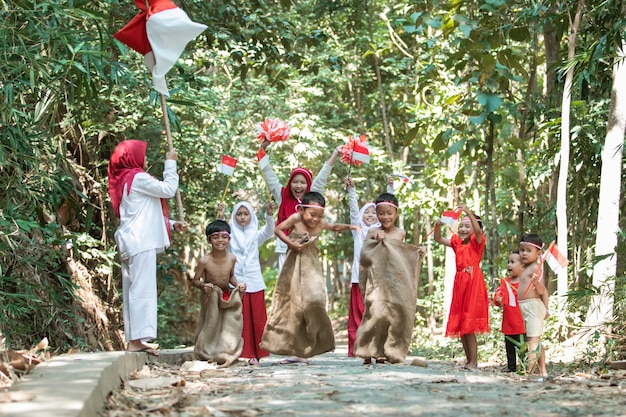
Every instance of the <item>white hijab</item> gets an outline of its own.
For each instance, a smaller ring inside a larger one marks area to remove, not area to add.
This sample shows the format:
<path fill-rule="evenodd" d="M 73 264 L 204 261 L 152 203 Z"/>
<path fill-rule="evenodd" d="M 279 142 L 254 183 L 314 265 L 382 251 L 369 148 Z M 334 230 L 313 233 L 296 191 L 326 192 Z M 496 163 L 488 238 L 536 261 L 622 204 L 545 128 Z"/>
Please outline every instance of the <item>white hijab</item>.
<path fill-rule="evenodd" d="M 376 207 L 375 203 L 371 202 L 369 202 L 364 205 L 360 210 L 359 214 L 359 218 L 361 229 L 360 234 L 361 232 L 361 239 L 364 240 L 368 232 L 371 227 L 380 227 L 381 225 L 379 221 L 377 220 L 374 224 L 368 225 L 366 225 L 363 219 L 365 211 L 370 207 Z"/>

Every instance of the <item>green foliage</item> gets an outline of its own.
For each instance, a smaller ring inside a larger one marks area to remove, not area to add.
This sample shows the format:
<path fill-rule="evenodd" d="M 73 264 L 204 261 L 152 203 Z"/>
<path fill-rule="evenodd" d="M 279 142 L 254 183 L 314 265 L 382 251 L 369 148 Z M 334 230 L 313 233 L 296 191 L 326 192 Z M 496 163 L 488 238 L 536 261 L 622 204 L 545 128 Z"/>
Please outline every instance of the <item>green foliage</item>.
<path fill-rule="evenodd" d="M 166 104 L 179 157 L 180 187 L 190 233 L 175 237 L 170 251 L 159 260 L 160 307 L 159 338 L 163 346 L 186 344 L 198 307 L 184 285 L 194 258 L 205 246 L 203 227 L 213 217 L 228 180 L 215 169 L 223 152 L 240 160 L 224 199 L 227 209 L 243 198 L 251 201 L 259 212 L 268 200 L 256 162 L 256 124 L 268 116 L 287 120 L 293 135 L 286 143 L 270 145 L 268 153 L 279 178 L 285 180 L 291 169 L 302 164 L 317 172 L 336 146 L 343 144 L 348 135 L 367 134 L 373 163 L 350 169 L 338 160 L 326 189 L 329 220 L 346 222 L 349 217 L 342 179 L 351 171 L 361 203 L 374 199 L 384 187 L 386 173 L 410 175 L 411 184 L 396 184 L 401 210 L 400 222 L 410 241 L 420 245 L 441 211 L 460 201 L 484 209 L 486 141 L 489 126 L 494 126 L 494 217 L 485 225 L 498 231 L 500 253 L 507 253 L 517 242 L 519 216 L 524 215 L 524 229 L 536 231 L 548 242 L 555 233 L 553 190 L 559 142 L 559 88 L 544 96 L 545 76 L 538 69 L 545 64 L 540 39 L 547 24 L 552 25 L 561 44 L 568 31 L 568 3 L 477 0 L 448 2 L 273 1 L 181 1 L 190 18 L 208 25 L 167 76 L 172 95 Z M 92 283 L 93 296 L 107 306 L 108 329 L 95 338 L 111 339 L 120 326 L 120 281 L 112 235 L 117 224 L 107 200 L 106 168 L 111 151 L 121 139 L 136 138 L 148 141 L 150 172 L 159 178 L 166 148 L 163 132 L 159 97 L 150 89 L 150 78 L 140 56 L 111 37 L 137 12 L 115 0 L 47 2 L 21 0 L 0 3 L 0 176 L 0 304 L 8 306 L 0 317 L 0 328 L 17 345 L 28 346 L 46 331 L 56 332 L 56 346 L 100 347 L 92 338 L 73 329 L 69 338 L 61 329 L 68 323 L 87 323 L 91 319 L 76 295 L 80 279 L 68 272 L 66 242 L 72 241 L 71 261 L 78 262 Z M 571 65 L 576 69 L 571 116 L 572 143 L 568 201 L 573 259 L 573 291 L 585 291 L 589 284 L 597 214 L 598 183 L 611 77 L 609 61 L 623 34 L 623 18 L 615 1 L 591 5 L 581 26 L 577 59 L 549 68 L 559 74 Z M 434 293 L 422 283 L 418 322 L 441 327 L 443 319 L 443 249 L 434 248 Z M 351 259 L 353 247 L 349 233 L 322 237 L 320 251 L 331 259 Z M 567 322 L 549 322 L 549 342 L 567 337 L 585 305 L 570 296 Z M 262 249 L 269 301 L 276 273 L 271 242 Z M 521 205 L 520 168 L 513 163 L 519 152 L 526 176 L 527 204 Z M 481 349 L 496 347 L 496 335 L 482 338 Z M 623 318 L 623 293 L 616 290 L 616 312 Z M 504 260 L 497 253 L 484 266 L 497 268 Z M 624 265 L 620 260 L 617 280 L 624 276 Z M 445 349 L 458 353 L 457 344 L 449 344 Z M 418 340 L 427 339 L 426 332 L 419 332 Z"/>

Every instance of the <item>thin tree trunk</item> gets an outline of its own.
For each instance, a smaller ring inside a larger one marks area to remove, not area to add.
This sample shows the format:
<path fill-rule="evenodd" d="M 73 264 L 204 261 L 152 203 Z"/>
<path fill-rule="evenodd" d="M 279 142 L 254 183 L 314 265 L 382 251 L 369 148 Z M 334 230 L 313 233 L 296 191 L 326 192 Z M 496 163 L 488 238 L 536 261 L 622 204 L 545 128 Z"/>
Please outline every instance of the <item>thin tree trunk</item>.
<path fill-rule="evenodd" d="M 378 91 L 380 99 L 381 115 L 383 127 L 383 134 L 385 143 L 389 157 L 392 162 L 395 160 L 394 156 L 393 147 L 391 141 L 389 123 L 386 111 L 386 103 L 382 83 L 382 77 L 380 69 L 377 50 L 372 55 L 373 59 Z M 367 11 L 368 27 L 369 36 L 371 44 L 375 46 L 372 25 L 371 10 L 369 10 L 369 3 L 365 1 L 365 7 Z"/>
<path fill-rule="evenodd" d="M 608 324 L 613 320 L 614 298 L 615 281 L 618 255 L 616 251 L 618 241 L 619 225 L 619 212 L 624 137 L 626 130 L 626 40 L 622 40 L 621 50 L 618 47 L 617 58 L 613 72 L 613 84 L 611 94 L 611 101 L 608 119 L 607 133 L 603 150 L 597 225 L 596 246 L 596 258 L 601 260 L 594 265 L 593 284 L 600 292 L 593 297 L 587 313 L 586 326 L 592 328 Z"/>
<path fill-rule="evenodd" d="M 570 124 L 571 90 L 574 73 L 574 67 L 570 67 L 567 71 L 562 99 L 561 134 L 560 165 L 557 190 L 556 214 L 558 231 L 557 236 L 558 246 L 562 252 L 567 253 L 568 243 L 567 202 L 567 185 L 570 156 Z M 577 35 L 584 6 L 584 0 L 579 0 L 576 13 L 573 22 L 570 22 L 570 31 L 568 41 L 568 60 L 572 60 L 575 56 Z M 560 300 L 567 295 L 568 287 L 568 272 L 566 267 L 558 274 L 557 285 L 557 293 Z"/>
<path fill-rule="evenodd" d="M 489 286 L 492 288 L 498 275 L 494 260 L 498 257 L 499 249 L 498 251 L 500 241 L 497 229 L 497 213 L 494 178 L 493 158 L 495 134 L 494 131 L 494 123 L 489 119 L 489 126 L 486 144 L 486 167 L 485 190 L 485 210 L 483 224 L 489 224 L 487 231 L 488 239 L 486 243 L 489 269 Z"/>

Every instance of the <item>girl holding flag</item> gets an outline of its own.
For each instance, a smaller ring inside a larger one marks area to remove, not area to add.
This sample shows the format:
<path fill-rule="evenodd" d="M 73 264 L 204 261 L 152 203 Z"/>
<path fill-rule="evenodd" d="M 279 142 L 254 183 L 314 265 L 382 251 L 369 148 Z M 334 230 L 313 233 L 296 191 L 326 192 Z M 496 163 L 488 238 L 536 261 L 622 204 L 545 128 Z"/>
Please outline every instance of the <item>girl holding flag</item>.
<path fill-rule="evenodd" d="M 178 186 L 179 177 L 176 171 L 177 152 L 173 149 L 167 152 L 162 182 L 145 172 L 147 166 L 146 155 L 147 143 L 139 140 L 125 140 L 118 144 L 111 157 L 108 168 L 109 193 L 114 211 L 120 221 L 120 225 L 114 236 L 120 254 L 123 290 L 123 308 L 124 330 L 128 351 L 144 352 L 158 357 L 158 352 L 145 342 L 157 337 L 157 304 L 156 255 L 161 252 L 170 245 L 170 229 L 185 231 L 188 223 L 181 221 L 173 222 L 169 218 L 166 198 L 174 197 Z"/>
<path fill-rule="evenodd" d="M 333 166 L 339 154 L 340 147 L 335 148 L 329 160 L 325 162 L 319 174 L 314 179 L 310 170 L 303 167 L 298 167 L 292 170 L 286 185 L 282 186 L 269 161 L 265 151 L 271 140 L 264 139 L 261 143 L 261 149 L 257 155 L 259 160 L 261 170 L 269 190 L 275 201 L 279 205 L 276 226 L 293 214 L 297 212 L 297 205 L 301 203 L 301 199 L 308 191 L 315 191 L 323 194 L 324 189 L 328 178 L 332 171 Z M 276 251 L 279 257 L 279 271 L 281 270 L 286 256 L 287 246 L 282 240 L 276 239 Z"/>
<path fill-rule="evenodd" d="M 439 243 L 452 248 L 455 254 L 456 268 L 452 297 L 445 335 L 449 337 L 460 337 L 466 358 L 466 367 L 473 368 L 478 368 L 478 355 L 476 333 L 489 333 L 488 295 L 485 282 L 480 266 L 485 245 L 485 239 L 480 218 L 472 213 L 462 202 L 457 208 L 466 214 L 459 223 L 458 234 L 454 234 L 449 238 L 442 237 L 440 228 L 444 223 L 441 219 L 437 221 L 434 231 L 434 240 Z"/>

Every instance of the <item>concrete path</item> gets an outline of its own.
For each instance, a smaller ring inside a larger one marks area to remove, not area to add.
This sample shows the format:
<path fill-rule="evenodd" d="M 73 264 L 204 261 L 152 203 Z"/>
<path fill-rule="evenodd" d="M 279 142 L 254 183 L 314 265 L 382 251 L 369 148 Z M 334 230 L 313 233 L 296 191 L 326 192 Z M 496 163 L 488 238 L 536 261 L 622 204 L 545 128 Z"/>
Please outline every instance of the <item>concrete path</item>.
<path fill-rule="evenodd" d="M 35 401 L 0 405 L 0 415 L 14 417 L 133 416 L 275 416 L 331 417 L 358 416 L 527 416 L 626 416 L 625 371 L 602 377 L 582 374 L 554 376 L 545 381 L 523 377 L 485 368 L 473 371 L 456 368 L 450 362 L 428 361 L 425 367 L 406 365 L 381 365 L 363 366 L 360 359 L 347 357 L 345 348 L 340 348 L 335 352 L 313 357 L 310 365 L 279 365 L 280 356 L 263 359 L 261 367 L 250 367 L 242 360 L 227 369 L 219 369 L 194 360 L 190 351 L 162 351 L 158 361 L 144 354 L 118 352 L 61 356 L 38 367 L 34 372 L 14 386 L 14 390 L 36 393 Z M 109 392 L 116 390 L 115 394 L 106 399 Z"/>

